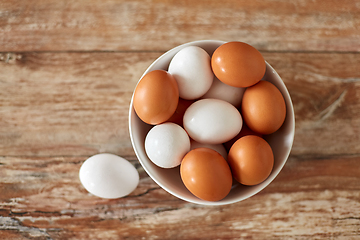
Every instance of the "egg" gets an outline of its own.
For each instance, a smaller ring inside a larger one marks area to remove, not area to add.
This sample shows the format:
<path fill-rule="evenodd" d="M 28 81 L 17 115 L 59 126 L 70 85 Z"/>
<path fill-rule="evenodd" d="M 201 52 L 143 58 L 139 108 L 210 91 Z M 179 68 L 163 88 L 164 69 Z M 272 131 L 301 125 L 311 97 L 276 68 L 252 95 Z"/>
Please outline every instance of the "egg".
<path fill-rule="evenodd" d="M 276 86 L 271 83 L 267 81 L 260 81 L 259 83 L 246 89 L 244 93 L 241 107 L 243 119 L 249 128 L 254 131 L 265 135 L 273 133 L 279 129 L 282 125 L 285 119 L 286 115 L 286 106 L 285 101 L 281 93 Z"/>
<path fill-rule="evenodd" d="M 232 145 L 239 139 L 244 136 L 251 135 L 255 135 L 261 137 L 262 137 L 262 134 L 260 134 L 251 130 L 243 121 L 243 125 L 241 130 L 234 138 L 227 142 L 226 142 L 223 144 L 226 150 L 229 151 Z"/>
<path fill-rule="evenodd" d="M 183 121 L 185 129 L 191 138 L 200 143 L 217 144 L 223 143 L 230 140 L 238 134 L 242 127 L 242 118 L 238 110 L 231 104 L 225 101 L 217 99 L 202 99 L 193 103 L 185 112 Z"/>
<path fill-rule="evenodd" d="M 211 86 L 213 81 L 214 75 L 211 69 L 210 58 L 209 54 L 203 49 L 199 47 L 195 46 L 189 46 L 182 49 L 174 56 L 170 62 L 168 69 L 169 73 L 173 75 L 176 80 L 178 84 L 179 90 L 179 96 L 184 99 L 189 100 L 193 100 L 199 98 L 207 92 Z"/>
<path fill-rule="evenodd" d="M 178 87 L 176 81 L 172 75 L 167 72 L 163 70 L 155 70 L 146 74 L 139 82 L 135 89 L 133 99 L 133 105 L 136 113 L 140 119 L 146 123 L 153 125 L 159 124 L 164 122 L 170 118 L 174 113 L 177 107 L 179 99 L 179 92 Z"/>
<path fill-rule="evenodd" d="M 274 164 L 274 159 L 273 152 L 270 145 L 262 138 L 254 135 L 247 135 L 237 140 L 232 146 L 229 152 L 228 157 L 228 162 L 230 166 L 232 173 L 233 177 L 240 183 L 244 185 L 256 185 L 262 182 L 267 179 L 271 172 Z"/>
<path fill-rule="evenodd" d="M 139 175 L 135 167 L 125 159 L 119 156 L 107 153 L 101 153 L 88 158 L 82 165 L 79 171 L 79 177 L 81 183 L 87 191 L 94 195 L 102 198 L 113 199 L 123 197 L 131 193 L 137 186 L 139 182 Z"/>
<path fill-rule="evenodd" d="M 173 168 L 181 164 L 182 159 L 185 155 L 190 149 L 190 140 L 187 134 L 183 128 L 176 124 L 167 122 L 162 124 L 157 125 L 150 129 L 146 136 L 145 141 L 145 151 L 150 160 L 156 165 L 162 168 Z"/>
<path fill-rule="evenodd" d="M 266 64 L 264 59 L 260 52 L 255 48 L 248 44 L 241 42 L 234 41 L 226 43 L 218 47 L 214 52 L 211 59 L 211 63 L 212 69 L 216 77 L 221 81 L 231 86 L 238 87 L 248 87 L 255 84 L 261 80 L 265 73 L 266 68 Z"/>
<path fill-rule="evenodd" d="M 222 82 L 215 77 L 213 83 L 210 88 L 206 93 L 206 94 L 201 97 L 203 99 L 211 98 L 220 99 L 226 101 L 230 103 L 236 107 L 240 106 L 243 94 L 245 90 L 245 88 L 233 87 Z"/>
<path fill-rule="evenodd" d="M 166 121 L 168 122 L 172 122 L 177 124 L 181 126 L 183 126 L 183 117 L 186 110 L 194 101 L 192 100 L 187 100 L 180 98 L 179 97 L 178 105 L 176 109 L 174 114 Z"/>
<path fill-rule="evenodd" d="M 217 201 L 222 199 L 227 196 L 231 189 L 232 183 L 232 177 L 230 168 L 226 161 L 219 153 L 212 149 L 206 148 L 196 148 L 185 155 L 180 166 L 180 176 L 185 186 L 192 194 L 201 199 L 208 201 Z"/>
<path fill-rule="evenodd" d="M 222 144 L 207 144 L 196 142 L 195 140 L 191 139 L 190 140 L 190 146 L 191 144 L 190 150 L 192 150 L 198 148 L 204 147 L 212 149 L 216 151 L 221 154 L 222 157 L 226 160 L 227 160 L 227 152 L 225 148 Z"/>

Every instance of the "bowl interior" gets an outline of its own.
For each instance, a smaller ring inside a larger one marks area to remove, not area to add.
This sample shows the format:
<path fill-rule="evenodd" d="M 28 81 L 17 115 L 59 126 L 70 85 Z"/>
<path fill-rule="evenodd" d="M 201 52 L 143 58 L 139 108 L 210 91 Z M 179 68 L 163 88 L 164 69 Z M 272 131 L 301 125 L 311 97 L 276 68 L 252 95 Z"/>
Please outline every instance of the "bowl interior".
<path fill-rule="evenodd" d="M 284 97 L 287 109 L 285 121 L 281 128 L 276 132 L 265 137 L 272 148 L 274 153 L 274 167 L 272 172 L 268 178 L 263 182 L 254 186 L 244 186 L 240 184 L 234 184 L 229 194 L 223 199 L 219 201 L 213 202 L 202 200 L 196 197 L 190 192 L 186 188 L 182 182 L 180 175 L 180 171 L 179 167 L 168 169 L 161 168 L 152 163 L 146 154 L 144 144 L 145 139 L 147 132 L 153 127 L 141 121 L 135 112 L 133 105 L 133 98 L 132 96 L 129 112 L 129 126 L 130 136 L 134 150 L 141 164 L 149 176 L 160 186 L 166 191 L 179 198 L 189 202 L 206 205 L 221 205 L 228 204 L 240 201 L 250 197 L 257 193 L 267 186 L 279 173 L 285 164 L 290 153 L 293 142 L 295 129 L 295 120 L 293 107 L 291 99 L 286 87 L 282 80 L 273 68 L 266 62 L 266 72 L 263 79 L 272 83 L 280 90 Z M 216 48 L 225 43 L 224 41 L 208 40 L 187 43 L 174 48 L 165 53 L 153 62 L 144 73 L 142 77 L 150 71 L 158 69 L 167 70 L 169 63 L 175 54 L 184 47 L 191 46 L 199 46 L 208 52 L 210 57 Z"/>

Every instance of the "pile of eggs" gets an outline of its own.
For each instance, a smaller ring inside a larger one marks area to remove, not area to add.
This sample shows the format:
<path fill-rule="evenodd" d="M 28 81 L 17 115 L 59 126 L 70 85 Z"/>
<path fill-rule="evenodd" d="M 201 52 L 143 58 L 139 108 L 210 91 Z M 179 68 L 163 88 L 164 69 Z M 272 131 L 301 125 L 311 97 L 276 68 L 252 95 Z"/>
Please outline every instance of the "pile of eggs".
<path fill-rule="evenodd" d="M 264 181 L 271 173 L 274 163 L 274 156 L 271 147 L 263 137 L 277 131 L 284 122 L 286 114 L 285 100 L 277 87 L 271 83 L 262 79 L 266 70 L 266 63 L 260 52 L 250 45 L 242 42 L 227 42 L 218 47 L 211 56 L 202 48 L 195 46 L 189 46 L 180 50 L 172 59 L 167 70 L 154 70 L 148 73 L 141 79 L 136 87 L 133 98 L 133 104 L 135 112 L 142 121 L 152 126 L 145 138 L 145 150 L 148 157 L 156 166 L 163 168 L 174 168 L 180 166 L 180 173 L 181 179 L 187 189 L 198 198 L 209 201 L 217 201 L 226 197 L 229 193 L 235 180 L 241 184 L 249 186 L 256 185 Z"/>

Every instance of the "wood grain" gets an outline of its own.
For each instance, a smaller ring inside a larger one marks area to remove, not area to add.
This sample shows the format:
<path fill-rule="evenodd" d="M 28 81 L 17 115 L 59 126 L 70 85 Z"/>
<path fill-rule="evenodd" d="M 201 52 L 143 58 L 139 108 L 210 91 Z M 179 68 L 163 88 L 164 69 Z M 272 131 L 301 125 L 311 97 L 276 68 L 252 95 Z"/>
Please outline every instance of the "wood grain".
<path fill-rule="evenodd" d="M 289 1 L 275 0 L 174 1 L 170 0 L 104 0 L 98 1 L 21 0 L 0 2 L 0 239 L 271 239 L 359 239 L 360 231 L 360 2 L 355 0 L 318 0 L 314 1 L 300 0 Z M 167 50 L 182 43 L 201 39 L 238 40 L 247 42 L 261 51 L 264 57 L 277 71 L 284 80 L 293 101 L 296 119 L 295 141 L 288 161 L 279 176 L 265 189 L 249 199 L 235 204 L 209 207 L 188 203 L 173 196 L 158 186 L 144 171 L 135 155 L 130 142 L 128 126 L 128 112 L 132 93 L 141 75 L 154 60 Z M 114 153 L 126 158 L 135 166 L 140 174 L 140 185 L 127 197 L 111 200 L 101 199 L 90 194 L 82 187 L 78 175 L 80 167 L 89 156 L 102 152 Z"/>
<path fill-rule="evenodd" d="M 291 154 L 304 156 L 308 155 L 320 157 L 346 155 L 358 155 L 360 148 L 360 124 L 359 120 L 360 114 L 360 100 L 359 95 L 360 85 L 360 75 L 357 69 L 360 64 L 360 54 L 331 54 L 315 53 L 311 54 L 307 53 L 291 53 L 279 54 L 265 53 L 264 57 L 278 72 L 287 86 L 291 95 L 295 110 L 296 124 L 295 143 Z"/>
<path fill-rule="evenodd" d="M 292 156 L 281 173 L 270 186 L 258 194 L 242 202 L 225 206 L 209 207 L 187 203 L 174 197 L 158 187 L 144 172 L 136 161 L 131 161 L 139 170 L 141 177 L 139 187 L 128 197 L 115 200 L 105 200 L 89 195 L 78 180 L 78 172 L 84 157 L 6 157 L 1 159 L 2 168 L 6 171 L 0 178 L 0 189 L 2 193 L 0 199 L 2 219 L 0 217 L 0 236 L 10 239 L 12 236 L 28 238 L 49 239 L 98 239 L 102 238 L 139 239 L 158 239 L 158 235 L 162 239 L 300 239 L 317 238 L 355 239 L 360 233 L 360 197 L 359 184 L 360 180 L 359 157 L 334 158 L 329 160 L 317 159 L 300 159 Z"/>
<path fill-rule="evenodd" d="M 18 54 L 13 62 L 1 62 L 1 78 L 0 102 L 3 107 L 0 128 L 6 130 L 1 132 L 1 145 L 0 155 L 51 155 L 55 156 L 64 155 L 74 156 L 93 154 L 100 151 L 114 152 L 129 155 L 133 154 L 128 131 L 128 111 L 133 89 L 142 73 L 151 62 L 161 54 L 157 53 L 124 53 L 118 54 L 96 53 L 60 53 L 37 53 L 33 54 Z"/>
<path fill-rule="evenodd" d="M 87 156 L 100 152 L 111 152 L 125 156 L 134 156 L 128 133 L 128 113 L 131 96 L 137 82 L 149 64 L 163 52 L 140 53 L 121 53 L 14 53 L 10 60 L 0 62 L 0 102 L 1 106 L 0 133 L 0 155 L 14 156 Z M 360 62 L 360 54 L 324 53 L 279 53 L 263 52 L 264 57 L 280 74 L 288 88 L 294 104 L 296 120 L 296 132 L 292 155 L 323 157 L 329 156 L 356 155 L 360 152 L 360 73 L 358 69 Z M 4 59 L 8 58 L 3 54 Z"/>
<path fill-rule="evenodd" d="M 296 118 L 296 135 L 291 157 L 281 175 L 263 192 L 241 203 L 218 207 L 205 207 L 184 202 L 165 192 L 148 177 L 139 164 L 132 150 L 128 134 L 127 120 L 128 108 L 133 89 L 145 68 L 163 52 L 96 53 L 29 53 L 3 54 L 0 69 L 1 136 L 0 163 L 1 220 L 0 233 L 5 239 L 18 238 L 59 239 L 96 239 L 100 238 L 155 239 L 159 236 L 163 239 L 232 239 L 236 238 L 269 239 L 294 239 L 321 238 L 354 239 L 360 234 L 359 141 L 359 82 L 360 74 L 356 68 L 360 60 L 360 54 L 324 53 L 283 53 L 263 52 L 265 59 L 275 68 L 285 81 L 293 100 Z M 84 159 L 98 152 L 110 152 L 129 158 L 141 173 L 140 186 L 128 197 L 116 200 L 103 200 L 90 195 L 82 187 L 78 179 L 78 171 Z"/>
<path fill-rule="evenodd" d="M 350 0 L 321 0 L 315 1 L 297 0 L 291 1 L 269 0 L 242 1 L 235 0 L 213 1 L 209 0 L 199 1 L 167 1 L 157 0 L 145 1 L 109 0 L 93 1 L 21 0 L 19 1 L 4 1 L 0 3 L 0 41 L 2 51 L 110 51 L 117 50 L 126 51 L 130 50 L 145 51 L 164 51 L 178 45 L 189 41 L 207 39 L 216 39 L 228 41 L 239 40 L 247 42 L 262 50 L 293 51 L 360 51 L 360 5 L 358 1 Z"/>

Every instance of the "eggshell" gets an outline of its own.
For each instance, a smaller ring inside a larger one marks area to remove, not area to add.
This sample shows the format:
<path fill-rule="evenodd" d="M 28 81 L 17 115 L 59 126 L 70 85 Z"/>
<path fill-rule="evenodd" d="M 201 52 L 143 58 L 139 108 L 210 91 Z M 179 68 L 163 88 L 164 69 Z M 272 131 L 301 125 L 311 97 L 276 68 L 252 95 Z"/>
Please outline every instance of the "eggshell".
<path fill-rule="evenodd" d="M 255 48 L 250 45 L 243 42 L 235 42 L 226 43 L 218 47 L 214 52 L 211 59 L 211 63 L 213 71 L 216 77 L 221 81 L 229 85 L 236 87 L 248 87 L 255 84 L 262 79 L 265 73 L 266 69 L 266 64 L 264 59 L 260 52 Z"/>
<path fill-rule="evenodd" d="M 206 93 L 209 89 L 213 81 L 214 75 L 211 69 L 210 58 L 209 54 L 203 49 L 199 47 L 195 46 L 188 46 L 179 51 L 172 59 L 169 65 L 168 70 L 174 77 L 178 83 L 179 91 L 179 96 L 184 99 L 191 100 L 197 99 Z"/>
<path fill-rule="evenodd" d="M 155 126 L 150 130 L 146 136 L 145 141 L 145 150 L 147 155 L 152 162 L 156 165 L 163 168 L 172 168 L 177 166 L 181 164 L 182 159 L 186 153 L 190 150 L 190 140 L 187 134 L 183 128 L 176 124 L 172 123 L 164 123 Z"/>
<path fill-rule="evenodd" d="M 174 114 L 166 121 L 168 122 L 172 122 L 177 124 L 181 126 L 183 126 L 183 117 L 186 110 L 194 101 L 192 100 L 187 100 L 180 98 L 179 99 L 178 105 L 177 107 Z"/>
<path fill-rule="evenodd" d="M 79 171 L 79 177 L 82 184 L 87 191 L 96 196 L 103 198 L 113 199 L 123 197 L 131 193 L 137 186 L 139 182 L 139 174 L 134 166 L 124 158 L 112 154 L 102 153 L 93 156 L 87 159 L 82 165 Z"/>
<path fill-rule="evenodd" d="M 219 153 L 212 149 L 206 148 L 196 148 L 185 155 L 180 167 L 180 172 L 181 178 L 184 184 L 189 191 L 196 196 L 201 199 L 209 201 L 217 201 L 222 199 L 227 196 L 231 189 L 232 183 L 232 177 L 230 168 L 226 161 Z"/>
<path fill-rule="evenodd" d="M 190 138 L 190 143 L 191 145 L 190 150 L 203 147 L 212 149 L 216 151 L 221 154 L 222 157 L 226 160 L 227 160 L 227 152 L 225 148 L 222 144 L 207 144 L 196 142 L 195 140 L 191 139 Z"/>
<path fill-rule="evenodd" d="M 231 147 L 236 141 L 242 137 L 249 135 L 255 135 L 260 137 L 264 136 L 262 134 L 252 131 L 243 121 L 243 125 L 241 130 L 234 138 L 227 142 L 226 142 L 223 144 L 226 150 L 229 151 Z"/>
<path fill-rule="evenodd" d="M 133 103 L 135 111 L 141 120 L 146 123 L 154 125 L 162 123 L 169 119 L 174 113 L 177 107 L 179 98 L 179 94 L 178 87 L 176 81 L 172 75 L 167 72 L 163 70 L 155 70 L 148 73 L 141 79 L 136 87 L 134 92 Z"/>
<path fill-rule="evenodd" d="M 270 146 L 263 138 L 253 135 L 248 135 L 239 139 L 234 143 L 229 152 L 228 157 L 228 162 L 232 171 L 232 174 L 235 179 L 242 184 L 247 185 L 255 185 L 260 183 L 264 181 L 270 174 L 272 170 L 274 163 L 274 159 L 273 152 Z"/>
<path fill-rule="evenodd" d="M 221 81 L 215 77 L 212 85 L 208 91 L 206 92 L 207 93 L 200 98 L 204 99 L 211 98 L 220 99 L 226 101 L 230 103 L 236 107 L 239 107 L 241 103 L 242 97 L 245 90 L 245 88 L 234 87 L 226 84 Z"/>
<path fill-rule="evenodd" d="M 223 143 L 230 140 L 240 132 L 242 125 L 242 118 L 238 110 L 231 104 L 225 101 L 217 99 L 203 99 L 195 102 L 186 110 L 183 121 L 185 129 L 191 138 L 200 143 L 217 144 Z"/>
<path fill-rule="evenodd" d="M 285 101 L 281 93 L 276 86 L 271 83 L 267 81 L 260 81 L 259 83 L 246 89 L 243 96 L 242 105 L 241 109 L 243 118 L 249 128 L 256 132 L 263 134 L 269 134 L 273 133 L 279 129 L 282 125 L 285 119 L 286 113 L 286 106 Z"/>

